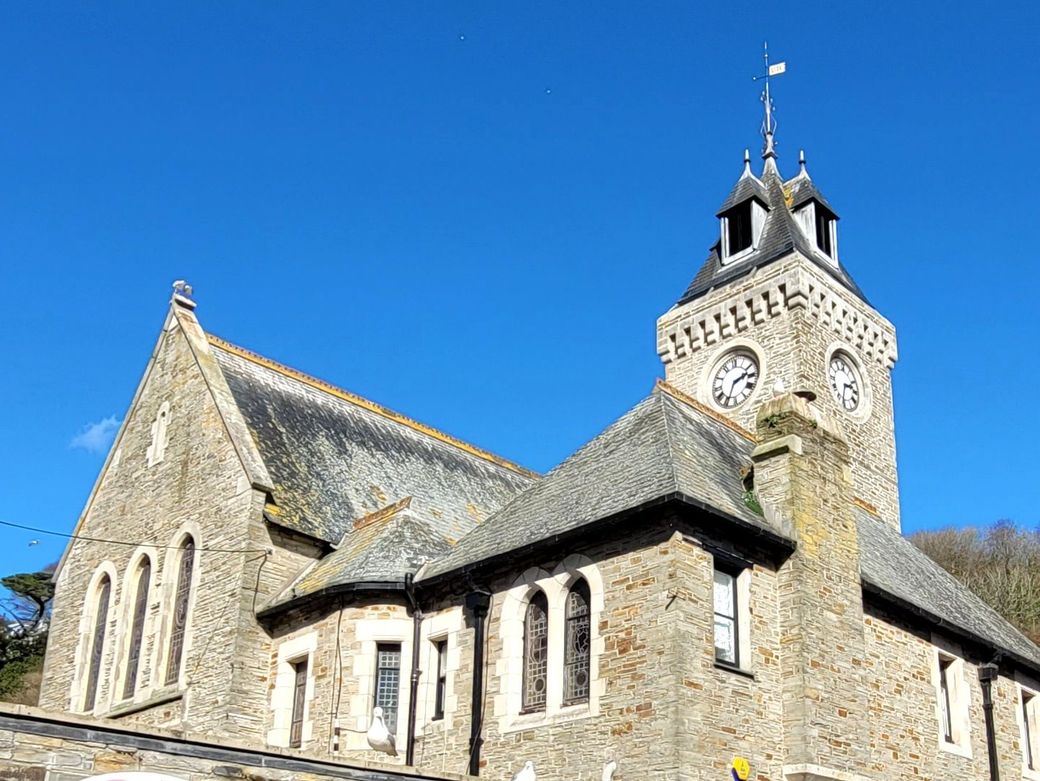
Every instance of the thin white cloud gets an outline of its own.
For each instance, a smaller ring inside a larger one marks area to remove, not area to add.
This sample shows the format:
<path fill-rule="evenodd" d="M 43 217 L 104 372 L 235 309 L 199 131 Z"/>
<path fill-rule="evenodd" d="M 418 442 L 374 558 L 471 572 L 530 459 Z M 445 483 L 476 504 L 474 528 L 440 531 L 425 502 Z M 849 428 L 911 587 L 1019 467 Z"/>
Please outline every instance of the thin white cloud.
<path fill-rule="evenodd" d="M 82 449 L 95 454 L 104 453 L 109 446 L 121 422 L 114 416 L 110 416 L 95 422 L 86 424 L 80 432 L 70 442 L 70 448 Z"/>

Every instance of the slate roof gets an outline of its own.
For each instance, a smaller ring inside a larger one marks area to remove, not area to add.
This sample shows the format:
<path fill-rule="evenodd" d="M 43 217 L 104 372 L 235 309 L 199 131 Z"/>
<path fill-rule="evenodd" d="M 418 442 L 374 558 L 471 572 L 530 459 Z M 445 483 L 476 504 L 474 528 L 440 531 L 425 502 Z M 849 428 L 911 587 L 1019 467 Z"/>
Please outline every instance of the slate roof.
<path fill-rule="evenodd" d="M 360 520 L 345 536 L 338 548 L 306 569 L 272 601 L 268 609 L 347 584 L 401 582 L 406 574 L 415 572 L 424 563 L 447 552 L 451 545 L 410 509 L 411 497 L 407 498 Z"/>
<path fill-rule="evenodd" d="M 275 523 L 336 545 L 351 531 L 354 521 L 410 496 L 410 513 L 448 544 L 459 539 L 536 479 L 535 474 L 353 395 L 210 336 L 210 346 L 271 477 L 277 513 L 270 516 Z"/>
<path fill-rule="evenodd" d="M 677 398 L 660 383 L 652 393 L 546 476 L 465 537 L 453 550 L 424 569 L 417 580 L 424 580 L 540 541 L 657 499 L 679 494 L 709 507 L 745 526 L 782 538 L 786 536 L 743 502 L 742 470 L 751 465 L 749 435 Z"/>
<path fill-rule="evenodd" d="M 473 531 L 442 558 L 434 560 L 418 576 L 420 582 L 579 528 L 658 498 L 680 493 L 719 511 L 737 524 L 790 540 L 791 534 L 749 509 L 743 501 L 742 469 L 751 464 L 752 438 L 662 383 L 645 399 L 538 482 Z M 857 508 L 862 581 L 898 603 L 911 606 L 934 622 L 946 624 L 1005 651 L 1040 670 L 1040 650 L 984 602 L 888 524 Z"/>
<path fill-rule="evenodd" d="M 901 602 L 911 606 L 1014 655 L 1040 669 L 1040 649 L 970 590 L 888 524 L 860 510 L 857 518 L 860 542 L 861 572 L 864 582 Z"/>
<path fill-rule="evenodd" d="M 796 210 L 804 204 L 815 199 L 833 214 L 834 210 L 818 190 L 812 180 L 804 170 L 801 173 L 784 184 L 784 188 L 788 195 L 791 211 Z"/>
<path fill-rule="evenodd" d="M 765 186 L 762 181 L 750 173 L 749 167 L 738 181 L 718 210 L 715 216 L 720 216 L 729 209 L 752 198 L 756 198 L 764 205 L 768 207 L 769 197 Z"/>
<path fill-rule="evenodd" d="M 702 296 L 710 290 L 796 252 L 809 260 L 837 280 L 865 303 L 867 298 L 843 266 L 836 267 L 820 256 L 813 243 L 802 231 L 792 214 L 793 205 L 789 202 L 790 188 L 783 182 L 773 159 L 768 159 L 761 177 L 768 210 L 758 247 L 746 257 L 729 265 L 722 265 L 718 242 L 711 249 L 707 259 L 677 303 L 681 305 Z M 739 190 L 748 177 L 742 177 L 730 198 Z M 735 204 L 728 199 L 723 210 Z M 804 184 L 798 184 L 799 192 L 803 192 Z M 817 189 L 809 182 L 813 192 Z"/>

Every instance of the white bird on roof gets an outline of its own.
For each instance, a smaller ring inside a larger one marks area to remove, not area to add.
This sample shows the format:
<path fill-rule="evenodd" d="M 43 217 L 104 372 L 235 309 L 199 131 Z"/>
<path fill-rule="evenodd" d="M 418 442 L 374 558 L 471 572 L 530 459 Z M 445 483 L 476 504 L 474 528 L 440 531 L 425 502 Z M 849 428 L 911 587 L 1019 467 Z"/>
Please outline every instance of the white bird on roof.
<path fill-rule="evenodd" d="M 374 750 L 385 753 L 393 757 L 397 757 L 394 737 L 387 728 L 383 720 L 383 712 L 382 708 L 377 706 L 373 710 L 373 716 L 371 725 L 366 735 L 369 746 Z"/>
<path fill-rule="evenodd" d="M 534 765 L 532 761 L 526 761 L 520 771 L 514 776 L 513 781 L 536 781 L 536 775 Z"/>
<path fill-rule="evenodd" d="M 614 775 L 618 768 L 618 764 L 616 760 L 611 760 L 604 764 L 602 775 L 602 781 L 613 781 Z"/>

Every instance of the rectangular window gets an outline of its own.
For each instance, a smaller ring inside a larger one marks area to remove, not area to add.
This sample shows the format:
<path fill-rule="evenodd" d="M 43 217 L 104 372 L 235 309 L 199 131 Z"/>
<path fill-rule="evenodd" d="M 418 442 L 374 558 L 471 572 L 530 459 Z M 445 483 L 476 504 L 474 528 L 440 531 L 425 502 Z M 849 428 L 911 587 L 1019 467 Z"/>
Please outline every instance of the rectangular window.
<path fill-rule="evenodd" d="M 948 743 L 954 743 L 953 706 L 953 701 L 951 694 L 953 687 L 952 676 L 954 659 L 940 656 L 939 660 L 940 708 L 940 726 L 943 738 Z"/>
<path fill-rule="evenodd" d="M 830 257 L 833 257 L 832 248 L 832 228 L 833 220 L 817 203 L 816 210 L 816 242 L 818 247 L 822 252 Z"/>
<path fill-rule="evenodd" d="M 437 657 L 437 672 L 433 720 L 440 720 L 444 718 L 445 707 L 447 672 L 447 653 L 448 643 L 447 639 L 443 639 L 434 641 L 434 645 Z"/>
<path fill-rule="evenodd" d="M 401 645 L 379 643 L 377 647 L 377 662 L 374 706 L 382 708 L 384 716 L 384 724 L 391 733 L 396 734 L 399 694 L 401 651 Z"/>
<path fill-rule="evenodd" d="M 306 658 L 292 664 L 294 672 L 294 687 L 292 705 L 292 711 L 289 746 L 293 748 L 301 748 L 303 740 L 303 728 L 306 699 L 306 689 L 308 673 L 308 660 Z"/>
<path fill-rule="evenodd" d="M 727 247 L 726 255 L 731 256 L 751 247 L 752 243 L 752 204 L 750 200 L 732 209 L 725 214 L 727 233 Z"/>
<path fill-rule="evenodd" d="M 738 594 L 737 587 L 739 574 L 732 570 L 716 566 L 714 572 L 714 621 L 715 655 L 717 661 L 734 666 L 740 666 L 739 637 Z"/>
<path fill-rule="evenodd" d="M 1037 761 L 1038 700 L 1035 694 L 1020 688 L 1022 710 L 1023 734 L 1023 754 L 1025 766 L 1028 770 L 1034 771 L 1038 770 Z"/>

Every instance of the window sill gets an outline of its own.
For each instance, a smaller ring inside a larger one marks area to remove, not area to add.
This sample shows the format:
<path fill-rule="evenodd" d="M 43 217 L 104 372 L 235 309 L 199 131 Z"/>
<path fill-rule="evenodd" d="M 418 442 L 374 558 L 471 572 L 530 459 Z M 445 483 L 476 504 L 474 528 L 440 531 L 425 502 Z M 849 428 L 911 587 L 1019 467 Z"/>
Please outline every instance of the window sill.
<path fill-rule="evenodd" d="M 148 709 L 180 700 L 184 695 L 184 690 L 177 688 L 167 688 L 153 693 L 147 699 L 139 701 L 128 701 L 117 704 L 101 715 L 106 718 L 117 718 L 140 712 Z"/>
<path fill-rule="evenodd" d="M 1027 767 L 1023 762 L 1022 775 L 1024 780 L 1031 781 L 1040 781 L 1040 769 L 1034 769 Z"/>
<path fill-rule="evenodd" d="M 755 676 L 754 672 L 738 666 L 719 660 L 715 660 L 714 667 L 717 669 L 732 673 L 750 680 L 755 680 Z"/>
<path fill-rule="evenodd" d="M 964 745 L 949 742 L 940 738 L 939 748 L 943 751 L 949 753 L 968 759 L 974 759 L 970 745 Z"/>
<path fill-rule="evenodd" d="M 500 730 L 503 734 L 578 721 L 588 718 L 594 715 L 589 703 L 581 703 L 573 705 L 563 706 L 552 712 L 537 711 L 517 714 Z"/>

